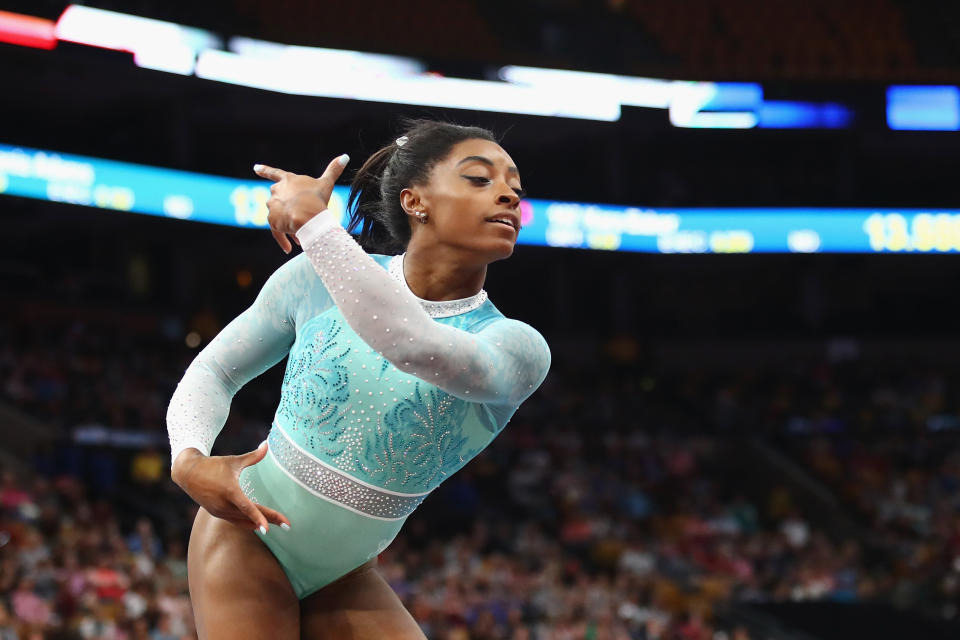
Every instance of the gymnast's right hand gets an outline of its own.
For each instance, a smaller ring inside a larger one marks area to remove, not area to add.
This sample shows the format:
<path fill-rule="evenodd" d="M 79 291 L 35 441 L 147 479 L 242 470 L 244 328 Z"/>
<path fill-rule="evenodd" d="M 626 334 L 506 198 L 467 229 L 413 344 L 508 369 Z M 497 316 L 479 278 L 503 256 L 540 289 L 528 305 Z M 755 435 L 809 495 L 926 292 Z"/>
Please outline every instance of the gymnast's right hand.
<path fill-rule="evenodd" d="M 173 464 L 171 477 L 187 494 L 212 515 L 244 528 L 260 529 L 263 534 L 269 527 L 269 522 L 290 527 L 289 519 L 271 508 L 252 502 L 239 487 L 239 475 L 242 469 L 257 463 L 266 455 L 268 446 L 265 440 L 256 450 L 241 455 L 221 456 L 206 456 L 194 448 L 186 449 L 179 454 Z"/>

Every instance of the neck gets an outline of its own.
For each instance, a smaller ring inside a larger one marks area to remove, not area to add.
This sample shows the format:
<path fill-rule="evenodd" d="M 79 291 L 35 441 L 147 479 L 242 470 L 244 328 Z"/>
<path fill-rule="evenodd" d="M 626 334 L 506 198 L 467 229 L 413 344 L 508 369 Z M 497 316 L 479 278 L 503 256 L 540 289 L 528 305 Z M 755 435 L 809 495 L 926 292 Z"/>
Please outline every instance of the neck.
<path fill-rule="evenodd" d="M 403 264 L 403 272 L 408 286 L 415 295 L 423 300 L 438 301 L 456 300 L 473 296 L 482 289 L 485 280 L 487 264 L 470 261 L 463 253 L 450 248 L 439 246 L 421 247 L 412 242 L 408 245 Z"/>

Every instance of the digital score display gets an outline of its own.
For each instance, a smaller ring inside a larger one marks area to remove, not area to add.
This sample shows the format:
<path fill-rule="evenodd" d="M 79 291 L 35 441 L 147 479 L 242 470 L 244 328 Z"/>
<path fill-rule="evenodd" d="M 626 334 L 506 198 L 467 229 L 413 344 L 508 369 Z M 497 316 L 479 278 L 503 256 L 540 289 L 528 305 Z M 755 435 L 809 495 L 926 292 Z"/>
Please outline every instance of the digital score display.
<path fill-rule="evenodd" d="M 646 208 L 532 199 L 521 202 L 523 225 L 518 244 L 614 251 L 661 253 L 871 253 L 879 252 L 960 253 L 960 210 L 836 208 Z M 270 196 L 268 182 L 201 174 L 0 144 L 0 194 L 240 227 L 266 228 L 266 202 Z M 344 221 L 348 187 L 337 185 L 328 207 Z"/>
<path fill-rule="evenodd" d="M 889 252 L 942 253 L 960 252 L 960 210 L 836 208 L 642 208 L 530 200 L 524 203 L 525 215 L 530 221 L 521 234 L 521 242 L 552 246 L 658 253 L 864 253 Z"/>

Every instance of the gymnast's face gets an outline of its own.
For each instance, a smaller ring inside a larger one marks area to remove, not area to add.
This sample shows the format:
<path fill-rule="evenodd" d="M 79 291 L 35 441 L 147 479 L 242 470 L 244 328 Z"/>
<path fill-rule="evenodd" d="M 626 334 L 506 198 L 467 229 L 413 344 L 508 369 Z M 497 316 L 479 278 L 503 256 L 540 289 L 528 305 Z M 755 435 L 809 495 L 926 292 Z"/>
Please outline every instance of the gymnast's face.
<path fill-rule="evenodd" d="M 520 226 L 520 202 L 522 191 L 519 173 L 512 159 L 498 144 L 484 139 L 470 139 L 454 145 L 446 158 L 433 167 L 426 185 L 418 185 L 401 191 L 401 202 L 410 217 L 412 232 L 411 243 L 439 244 L 475 255 L 479 261 L 487 263 L 509 257 L 512 253 Z M 427 214 L 425 225 L 418 222 L 415 214 L 418 210 Z"/>

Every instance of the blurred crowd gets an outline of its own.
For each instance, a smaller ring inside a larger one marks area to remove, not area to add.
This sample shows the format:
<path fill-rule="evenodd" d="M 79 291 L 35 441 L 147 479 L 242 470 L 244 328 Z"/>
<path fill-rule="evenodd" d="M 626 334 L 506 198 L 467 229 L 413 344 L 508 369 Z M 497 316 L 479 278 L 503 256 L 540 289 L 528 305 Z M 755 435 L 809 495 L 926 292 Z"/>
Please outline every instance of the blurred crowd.
<path fill-rule="evenodd" d="M 885 436 L 867 444 L 857 439 L 818 437 L 791 445 L 794 455 L 831 488 L 868 528 L 870 544 L 885 551 L 889 574 L 894 577 L 889 599 L 906 607 L 926 602 L 935 605 L 937 614 L 954 619 L 960 607 L 960 463 L 960 450 L 956 438 L 940 435 L 935 437 L 921 435 L 907 436 Z"/>
<path fill-rule="evenodd" d="M 857 544 L 834 545 L 797 513 L 787 492 L 773 491 L 762 513 L 741 495 L 723 498 L 727 489 L 710 468 L 719 452 L 709 439 L 650 439 L 637 433 L 623 441 L 615 436 L 602 437 L 607 459 L 587 455 L 579 433 L 559 433 L 546 446 L 530 424 L 521 426 L 450 481 L 415 514 L 397 541 L 383 555 L 380 569 L 431 638 L 750 638 L 747 629 L 716 621 L 716 607 L 728 601 L 855 599 L 872 596 L 873 587 L 860 565 Z M 7 470 L 0 487 L 4 544 L 0 549 L 0 589 L 6 612 L 3 638 L 184 638 L 193 634 L 186 579 L 184 544 L 192 510 L 186 507 L 179 522 L 167 521 L 161 535 L 148 518 L 122 513 L 106 499 L 92 499 L 74 476 L 20 478 Z"/>
<path fill-rule="evenodd" d="M 649 369 L 614 357 L 590 368 L 565 359 L 559 348 L 551 377 L 488 450 L 439 488 L 410 519 L 398 539 L 381 556 L 381 570 L 431 638 L 512 638 L 747 639 L 756 636 L 730 612 L 737 603 L 825 600 L 936 603 L 940 616 L 955 617 L 960 595 L 960 460 L 953 432 L 959 414 L 955 380 L 933 369 L 908 375 L 852 361 L 730 373 Z M 108 341 L 90 328 L 75 324 L 54 340 L 38 340 L 9 326 L 0 354 L 3 402 L 59 428 L 57 447 L 38 456 L 31 474 L 3 473 L 0 489 L 0 638 L 193 638 L 184 549 L 195 508 L 169 480 L 163 448 L 84 447 L 71 439 L 75 424 L 96 423 L 107 429 L 137 429 L 163 437 L 165 403 L 194 350 L 139 342 L 138 336 L 117 331 Z M 837 532 L 830 522 L 805 512 L 796 490 L 772 476 L 745 477 L 741 468 L 752 464 L 743 443 L 759 434 L 835 493 L 843 509 L 872 532 L 862 537 Z M 255 446 L 269 421 L 278 387 L 268 375 L 241 391 L 244 420 L 229 424 L 217 444 L 234 453 Z M 112 477 L 103 479 L 104 460 L 113 460 Z M 158 504 L 169 505 L 160 522 Z"/>
<path fill-rule="evenodd" d="M 432 637 L 489 638 L 750 638 L 748 630 L 724 619 L 724 606 L 731 602 L 870 599 L 876 591 L 875 579 L 863 568 L 857 542 L 834 543 L 799 513 L 789 491 L 774 486 L 761 501 L 751 501 L 726 482 L 718 461 L 732 452 L 711 438 L 649 437 L 640 432 L 625 435 L 563 430 L 543 435 L 539 422 L 513 425 L 501 444 L 442 486 L 382 557 L 382 571 Z M 469 528 L 423 545 L 437 529 L 452 528 L 444 519 L 469 523 Z"/>
<path fill-rule="evenodd" d="M 65 475 L 49 478 L 38 475 L 19 477 L 10 470 L 3 472 L 0 490 L 0 637 L 4 640 L 33 640 L 67 638 L 150 640 L 176 640 L 195 637 L 186 580 L 185 539 L 180 531 L 163 540 L 148 518 L 139 517 L 128 528 L 109 500 L 89 500 L 87 488 L 73 476 Z"/>

